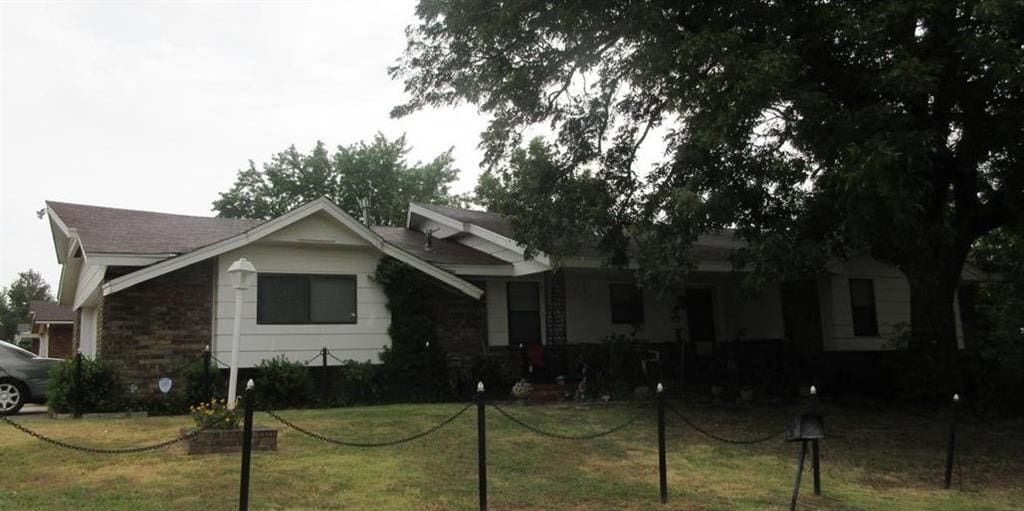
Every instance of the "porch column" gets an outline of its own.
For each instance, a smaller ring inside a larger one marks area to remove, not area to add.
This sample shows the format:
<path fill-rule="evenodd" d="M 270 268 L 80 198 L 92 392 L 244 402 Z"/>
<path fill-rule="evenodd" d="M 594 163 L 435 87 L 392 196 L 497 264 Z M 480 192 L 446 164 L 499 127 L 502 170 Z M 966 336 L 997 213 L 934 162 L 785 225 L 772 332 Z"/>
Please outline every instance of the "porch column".
<path fill-rule="evenodd" d="M 545 320 L 546 342 L 550 345 L 566 344 L 567 340 L 566 327 L 566 310 L 565 299 L 566 295 L 565 284 L 565 272 L 557 270 L 545 272 L 544 277 Z"/>

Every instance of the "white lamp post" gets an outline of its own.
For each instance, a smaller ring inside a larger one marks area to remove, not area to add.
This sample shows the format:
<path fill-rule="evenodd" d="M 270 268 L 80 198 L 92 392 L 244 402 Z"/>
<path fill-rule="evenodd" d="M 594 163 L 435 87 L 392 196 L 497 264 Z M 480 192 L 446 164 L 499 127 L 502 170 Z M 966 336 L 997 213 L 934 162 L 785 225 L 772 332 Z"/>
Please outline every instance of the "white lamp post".
<path fill-rule="evenodd" d="M 233 332 L 227 407 L 234 410 L 236 404 L 238 361 L 242 309 L 245 291 L 249 288 L 256 273 L 256 269 L 251 262 L 244 258 L 240 258 L 229 267 L 228 271 L 232 284 L 236 291 L 235 302 L 235 311 Z"/>

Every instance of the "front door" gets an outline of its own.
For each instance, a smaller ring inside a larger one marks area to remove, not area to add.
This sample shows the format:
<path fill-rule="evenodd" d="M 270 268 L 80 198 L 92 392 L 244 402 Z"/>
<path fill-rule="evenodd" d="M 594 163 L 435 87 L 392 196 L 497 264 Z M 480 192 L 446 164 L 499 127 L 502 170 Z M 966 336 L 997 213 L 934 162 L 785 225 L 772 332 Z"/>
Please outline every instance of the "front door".
<path fill-rule="evenodd" d="M 806 370 L 813 370 L 818 367 L 823 355 L 823 344 L 822 323 L 817 285 L 816 280 L 800 280 L 781 284 L 782 307 L 785 335 L 787 339 L 791 341 L 797 354 Z"/>
<path fill-rule="evenodd" d="M 511 346 L 538 344 L 542 343 L 539 289 L 539 282 L 508 282 L 507 287 L 508 309 L 508 322 L 509 342 Z"/>
<path fill-rule="evenodd" d="M 713 290 L 709 288 L 685 288 L 685 295 L 687 324 L 690 341 L 700 343 L 713 343 L 716 339 L 716 328 Z"/>

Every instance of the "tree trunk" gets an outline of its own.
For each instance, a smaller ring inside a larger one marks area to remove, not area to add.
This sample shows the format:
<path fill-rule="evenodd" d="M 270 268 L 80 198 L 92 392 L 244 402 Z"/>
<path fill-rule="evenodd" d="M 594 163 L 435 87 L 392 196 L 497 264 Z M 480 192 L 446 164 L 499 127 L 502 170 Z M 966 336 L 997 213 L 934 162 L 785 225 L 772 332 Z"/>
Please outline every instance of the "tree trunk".
<path fill-rule="evenodd" d="M 931 271 L 923 270 L 904 270 L 910 286 L 911 316 L 911 342 L 918 347 L 930 347 L 936 351 L 945 373 L 939 380 L 942 387 L 935 390 L 951 397 L 953 393 L 963 393 L 963 378 L 954 311 L 956 290 L 959 283 L 960 271 L 963 265 L 962 259 L 960 264 L 944 265 L 944 268 Z"/>

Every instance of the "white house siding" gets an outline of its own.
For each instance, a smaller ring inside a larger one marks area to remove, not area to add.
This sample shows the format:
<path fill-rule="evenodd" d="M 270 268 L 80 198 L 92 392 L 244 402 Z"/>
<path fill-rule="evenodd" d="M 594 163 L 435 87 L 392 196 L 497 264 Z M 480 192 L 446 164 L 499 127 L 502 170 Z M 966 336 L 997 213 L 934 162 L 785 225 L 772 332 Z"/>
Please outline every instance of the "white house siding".
<path fill-rule="evenodd" d="M 257 290 L 255 285 L 246 292 L 243 307 L 239 361 L 242 367 L 254 366 L 264 359 L 282 355 L 293 361 L 307 361 L 325 346 L 339 359 L 378 362 L 381 350 L 391 342 L 388 333 L 390 318 L 383 289 L 371 279 L 381 257 L 380 253 L 368 246 L 355 246 L 362 241 L 351 239 L 344 241 L 353 245 L 327 246 L 311 246 L 294 243 L 280 232 L 271 243 L 257 243 L 220 255 L 218 262 L 214 339 L 214 351 L 219 359 L 226 362 L 230 356 L 232 337 L 235 292 L 226 269 L 239 258 L 243 256 L 253 263 L 259 272 L 273 273 L 328 274 L 357 275 L 357 322 L 353 324 L 311 325 L 258 325 L 256 321 Z M 324 240 L 324 230 L 309 231 L 308 226 L 299 226 L 295 233 L 311 240 Z M 334 359 L 328 358 L 329 364 L 339 364 Z"/>
<path fill-rule="evenodd" d="M 568 343 L 590 343 L 603 341 L 609 334 L 619 334 L 655 342 L 672 342 L 676 340 L 675 330 L 683 324 L 671 318 L 676 299 L 671 296 L 659 297 L 651 292 L 644 292 L 644 314 L 645 324 L 636 330 L 632 325 L 611 323 L 610 283 L 632 283 L 636 281 L 629 272 L 618 272 L 578 270 L 565 269 L 566 293 L 566 330 Z"/>
<path fill-rule="evenodd" d="M 867 256 L 858 256 L 848 260 L 836 269 L 833 274 L 819 279 L 819 292 L 823 325 L 824 347 L 825 351 L 872 351 L 892 349 L 890 342 L 900 325 L 908 327 L 910 323 L 910 294 L 909 285 L 904 275 L 893 266 L 882 263 Z M 849 285 L 850 278 L 871 279 L 873 283 L 879 336 L 865 337 L 854 337 Z M 962 331 L 959 314 L 959 304 L 955 301 L 954 308 L 958 341 L 962 345 Z"/>
<path fill-rule="evenodd" d="M 669 292 L 661 296 L 652 291 L 644 291 L 644 325 L 637 330 L 630 325 L 611 324 L 610 283 L 634 283 L 636 279 L 628 272 L 615 272 L 584 270 L 566 270 L 566 311 L 567 335 L 569 342 L 599 342 L 609 334 L 620 334 L 656 342 L 675 342 L 677 328 L 682 336 L 686 336 L 686 312 L 682 309 L 676 314 L 677 297 Z M 739 276 L 731 273 L 694 273 L 686 287 L 712 288 L 715 313 L 716 335 L 718 341 L 730 341 L 736 339 L 781 339 L 784 333 L 779 286 L 772 286 L 753 297 L 743 294 Z"/>

